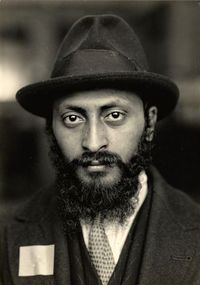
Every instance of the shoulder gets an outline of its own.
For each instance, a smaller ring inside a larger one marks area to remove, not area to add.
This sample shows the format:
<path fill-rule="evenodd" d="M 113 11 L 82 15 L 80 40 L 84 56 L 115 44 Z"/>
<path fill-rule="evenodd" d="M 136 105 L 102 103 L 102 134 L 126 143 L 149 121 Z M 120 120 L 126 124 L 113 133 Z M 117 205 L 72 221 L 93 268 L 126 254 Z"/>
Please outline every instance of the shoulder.
<path fill-rule="evenodd" d="M 46 223 L 50 222 L 55 215 L 54 211 L 55 211 L 56 207 L 54 205 L 55 196 L 51 194 L 53 194 L 53 189 L 43 189 L 24 201 L 19 203 L 11 208 L 7 206 L 7 210 L 4 211 L 4 215 L 0 216 L 0 256 L 3 252 L 5 247 L 5 243 L 8 232 L 17 233 L 21 234 L 20 229 L 25 230 L 28 222 L 31 225 L 42 222 Z M 0 260 L 1 263 L 1 257 Z"/>
<path fill-rule="evenodd" d="M 42 189 L 42 190 L 38 192 L 27 201 L 20 208 L 19 207 L 15 213 L 15 217 L 14 218 L 18 220 L 28 221 L 34 221 L 38 222 L 39 220 L 43 219 L 48 215 L 52 213 L 55 209 L 55 202 L 56 198 L 55 196 L 54 189 L 52 188 L 48 188 L 46 189 Z"/>
<path fill-rule="evenodd" d="M 150 171 L 150 178 L 152 181 L 153 187 L 153 191 L 155 199 L 160 201 L 160 202 L 171 214 L 175 218 L 179 221 L 184 225 L 185 224 L 189 225 L 190 224 L 197 225 L 195 226 L 200 227 L 200 205 L 192 199 L 192 198 L 182 191 L 173 187 L 167 183 L 163 177 L 162 177 L 158 171 L 158 170 L 153 167 L 152 167 Z"/>
<path fill-rule="evenodd" d="M 37 221 L 45 215 L 50 211 L 53 203 L 55 199 L 54 191 L 52 187 L 47 189 L 42 189 L 38 191 L 33 195 L 20 202 L 16 203 L 16 204 L 11 206 L 9 205 L 5 207 L 5 209 L 4 214 L 0 217 L 0 221 L 1 229 L 5 228 L 8 225 L 13 223 L 16 221 L 24 220 L 25 221 L 32 221 L 37 220 Z"/>

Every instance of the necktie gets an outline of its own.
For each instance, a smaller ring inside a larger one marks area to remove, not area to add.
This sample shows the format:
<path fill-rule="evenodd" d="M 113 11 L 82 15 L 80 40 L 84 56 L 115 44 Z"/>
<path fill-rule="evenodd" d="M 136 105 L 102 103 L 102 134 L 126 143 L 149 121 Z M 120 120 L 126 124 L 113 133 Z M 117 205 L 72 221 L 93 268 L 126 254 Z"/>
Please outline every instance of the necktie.
<path fill-rule="evenodd" d="M 90 231 L 89 236 L 89 245 L 88 247 L 90 256 L 94 265 L 103 285 L 107 285 L 114 269 L 115 265 L 115 264 L 111 248 L 110 247 L 102 222 L 100 222 L 100 219 L 96 219 L 93 224 Z"/>

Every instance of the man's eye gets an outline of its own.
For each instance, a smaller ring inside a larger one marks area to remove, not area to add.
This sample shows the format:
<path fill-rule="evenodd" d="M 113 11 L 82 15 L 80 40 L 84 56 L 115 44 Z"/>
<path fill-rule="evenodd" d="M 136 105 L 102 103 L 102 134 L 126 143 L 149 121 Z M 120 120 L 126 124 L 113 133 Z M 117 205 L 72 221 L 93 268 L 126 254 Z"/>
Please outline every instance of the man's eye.
<path fill-rule="evenodd" d="M 80 117 L 80 116 L 72 114 L 73 115 L 68 115 L 63 118 L 64 124 L 68 127 L 74 127 L 83 122 L 84 121 L 83 118 Z"/>
<path fill-rule="evenodd" d="M 125 118 L 125 114 L 121 112 L 116 111 L 114 112 L 113 112 L 109 114 L 105 117 L 105 120 L 109 122 L 117 122 L 121 121 Z"/>

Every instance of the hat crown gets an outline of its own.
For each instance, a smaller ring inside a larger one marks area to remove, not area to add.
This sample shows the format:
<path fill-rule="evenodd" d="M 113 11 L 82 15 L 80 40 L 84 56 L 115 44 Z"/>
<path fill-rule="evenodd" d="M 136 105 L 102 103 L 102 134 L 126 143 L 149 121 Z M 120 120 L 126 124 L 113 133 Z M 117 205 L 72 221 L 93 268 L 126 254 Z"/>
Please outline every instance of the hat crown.
<path fill-rule="evenodd" d="M 172 111 L 176 104 L 178 99 L 179 93 L 177 86 L 167 77 L 148 71 L 148 67 L 144 51 L 133 29 L 121 18 L 117 16 L 108 14 L 104 15 L 87 16 L 77 21 L 71 28 L 65 37 L 58 53 L 50 79 L 26 86 L 17 92 L 16 97 L 19 103 L 27 110 L 37 115 L 44 117 L 48 117 L 52 112 L 53 102 L 63 96 L 68 96 L 77 90 L 95 90 L 101 88 L 108 88 L 130 90 L 135 93 L 151 106 L 157 106 L 158 110 L 158 119 L 165 117 Z"/>
<path fill-rule="evenodd" d="M 148 70 L 148 66 L 145 54 L 141 44 L 132 28 L 120 17 L 113 15 L 105 14 L 107 15 L 93 15 L 84 17 L 75 22 L 65 37 L 60 47 L 51 77 L 63 76 L 71 73 L 71 57 L 75 58 L 80 52 L 85 50 L 92 53 L 97 52 L 96 61 L 94 56 L 92 57 L 93 61 L 93 65 L 95 68 L 97 60 L 99 63 L 102 59 L 100 58 L 105 56 L 105 52 L 101 55 L 100 51 L 108 51 L 108 56 L 112 50 L 114 55 L 109 65 L 109 58 L 106 59 L 107 63 L 106 67 L 103 58 L 102 60 L 103 64 L 99 68 L 99 73 L 103 72 L 111 67 L 113 59 L 115 62 L 117 57 L 121 59 L 123 58 L 127 62 L 128 70 L 121 66 L 122 60 L 118 66 L 113 62 L 115 69 L 112 70 L 118 72 L 123 71 L 143 71 Z M 76 60 L 73 65 L 79 66 L 79 73 L 84 65 L 82 61 L 79 62 Z M 89 56 L 88 52 L 85 57 Z M 91 59 L 90 61 L 92 65 Z"/>

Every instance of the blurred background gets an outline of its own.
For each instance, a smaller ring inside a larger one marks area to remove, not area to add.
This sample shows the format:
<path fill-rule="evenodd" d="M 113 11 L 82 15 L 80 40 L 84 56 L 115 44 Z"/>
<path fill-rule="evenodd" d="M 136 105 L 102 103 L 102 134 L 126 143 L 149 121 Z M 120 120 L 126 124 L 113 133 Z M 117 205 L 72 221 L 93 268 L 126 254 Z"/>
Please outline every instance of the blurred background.
<path fill-rule="evenodd" d="M 123 17 L 134 29 L 139 36 L 146 52 L 151 70 L 168 76 L 175 81 L 180 89 L 181 97 L 175 112 L 168 118 L 159 124 L 156 137 L 156 146 L 154 152 L 154 163 L 169 183 L 181 189 L 200 202 L 200 111 L 200 3 L 195 1 L 69 1 L 22 1 L 0 0 L 0 7 L 0 214 L 5 214 L 9 212 L 19 203 L 38 190 L 52 183 L 54 177 L 54 173 L 48 158 L 48 148 L 44 132 L 44 123 L 43 119 L 30 114 L 21 108 L 15 100 L 15 93 L 21 86 L 48 78 L 54 61 L 57 49 L 63 37 L 75 20 L 87 14 L 113 13 Z"/>

